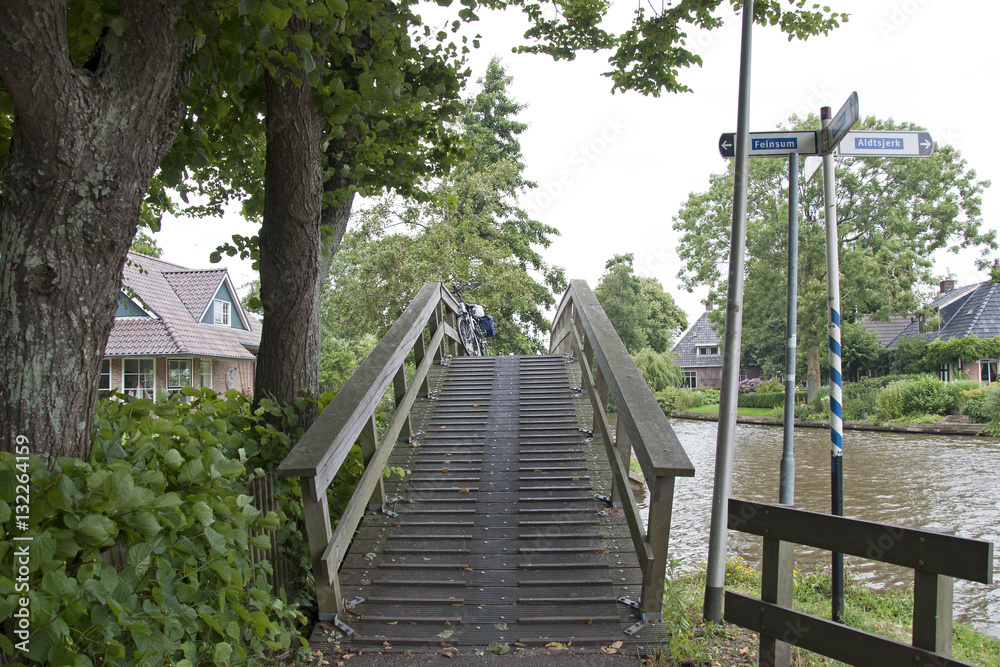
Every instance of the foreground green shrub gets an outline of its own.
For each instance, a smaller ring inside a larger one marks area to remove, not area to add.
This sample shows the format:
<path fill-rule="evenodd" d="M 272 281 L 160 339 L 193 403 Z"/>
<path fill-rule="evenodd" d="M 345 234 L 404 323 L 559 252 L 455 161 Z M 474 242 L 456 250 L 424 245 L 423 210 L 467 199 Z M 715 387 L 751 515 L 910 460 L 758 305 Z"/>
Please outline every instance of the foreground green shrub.
<path fill-rule="evenodd" d="M 27 586 L 31 615 L 30 658 L 47 665 L 213 665 L 262 664 L 270 653 L 307 645 L 299 635 L 305 620 L 295 607 L 273 593 L 265 577 L 270 564 L 251 562 L 248 545 L 270 546 L 265 532 L 279 528 L 279 513 L 263 514 L 254 506 L 246 484 L 257 472 L 252 464 L 286 452 L 292 438 L 264 420 L 286 411 L 270 404 L 253 411 L 247 399 L 234 390 L 220 397 L 210 390 L 184 389 L 194 402 L 184 403 L 178 394 L 161 405 L 147 399 L 123 402 L 105 400 L 98 406 L 91 460 L 61 458 L 47 471 L 36 457 L 25 463 L 8 454 L 0 455 L 0 518 L 7 535 L 31 534 L 31 563 Z M 14 542 L 0 541 L 0 622 L 12 617 L 22 595 L 9 575 L 14 572 Z M 30 528 L 24 532 L 11 514 L 16 480 L 25 474 L 31 477 Z M 9 635 L 0 635 L 0 652 L 11 658 L 18 656 Z M 123 552 L 124 564 L 104 563 L 112 548 Z M 302 540 L 301 530 L 290 526 L 286 538 Z M 287 408 L 286 423 L 295 421 L 295 408 Z"/>
<path fill-rule="evenodd" d="M 682 411 L 701 406 L 703 398 L 700 391 L 681 389 L 678 395 L 677 402 L 677 409 Z"/>
<path fill-rule="evenodd" d="M 669 416 L 671 412 L 676 411 L 678 402 L 679 392 L 677 388 L 670 387 L 663 390 L 654 392 L 654 396 L 659 406 L 664 413 Z"/>

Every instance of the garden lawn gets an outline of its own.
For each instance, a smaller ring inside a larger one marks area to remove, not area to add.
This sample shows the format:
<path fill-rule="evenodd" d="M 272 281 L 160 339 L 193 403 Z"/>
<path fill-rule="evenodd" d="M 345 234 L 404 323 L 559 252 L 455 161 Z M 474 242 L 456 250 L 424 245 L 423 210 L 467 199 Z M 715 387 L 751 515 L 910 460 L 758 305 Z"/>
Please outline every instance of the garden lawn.
<path fill-rule="evenodd" d="M 737 415 L 752 416 L 759 416 L 768 417 L 773 416 L 774 412 L 773 408 L 751 408 L 739 407 L 737 411 Z M 702 406 L 694 407 L 687 410 L 689 412 L 693 412 L 713 414 L 717 414 L 719 410 L 719 405 L 704 405 Z"/>

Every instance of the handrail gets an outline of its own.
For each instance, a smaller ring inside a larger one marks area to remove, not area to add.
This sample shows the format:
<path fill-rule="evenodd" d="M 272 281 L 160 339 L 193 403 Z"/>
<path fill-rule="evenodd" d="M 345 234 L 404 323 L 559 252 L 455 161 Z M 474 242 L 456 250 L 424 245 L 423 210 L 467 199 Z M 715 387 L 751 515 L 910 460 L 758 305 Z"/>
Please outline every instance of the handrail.
<path fill-rule="evenodd" d="M 583 385 L 591 397 L 594 414 L 594 432 L 600 430 L 605 443 L 614 480 L 613 499 L 622 506 L 643 574 L 642 596 L 637 605 L 645 621 L 662 618 L 662 602 L 667 560 L 675 476 L 694 476 L 694 468 L 649 388 L 597 299 L 584 280 L 572 280 L 555 315 L 550 343 L 550 352 L 572 351 L 580 361 Z M 647 525 L 643 530 L 633 493 L 627 479 L 627 471 L 633 448 L 650 490 L 649 517 Z M 613 438 L 606 414 L 607 397 L 610 392 L 618 409 L 617 430 Z"/>
<path fill-rule="evenodd" d="M 458 338 L 454 323 L 459 304 L 441 283 L 425 283 L 406 309 L 275 471 L 278 477 L 300 477 L 303 496 L 303 508 L 317 590 L 320 620 L 334 620 L 344 612 L 337 574 L 349 544 L 370 501 L 383 501 L 382 470 L 396 441 L 409 435 L 409 412 L 419 393 L 427 391 L 426 380 L 432 361 L 442 357 L 445 348 L 453 355 L 459 353 Z M 366 469 L 334 533 L 332 526 L 326 492 L 354 445 L 360 439 Z M 373 414 L 391 383 L 394 388 L 396 411 L 380 443 Z M 412 350 L 417 368 L 408 388 L 406 382 L 405 361 Z M 424 336 L 425 329 L 430 330 L 427 343 Z"/>
<path fill-rule="evenodd" d="M 851 664 L 864 665 L 902 664 L 968 667 L 967 663 L 950 658 L 952 635 L 953 577 L 989 584 L 993 578 L 993 544 L 988 541 L 964 538 L 927 529 L 912 529 L 802 510 L 791 507 L 729 498 L 728 528 L 764 537 L 761 599 L 725 591 L 725 620 L 760 633 L 759 665 L 790 665 L 790 644 Z M 914 569 L 912 646 L 807 614 L 792 610 L 793 567 L 792 550 L 794 543 Z"/>

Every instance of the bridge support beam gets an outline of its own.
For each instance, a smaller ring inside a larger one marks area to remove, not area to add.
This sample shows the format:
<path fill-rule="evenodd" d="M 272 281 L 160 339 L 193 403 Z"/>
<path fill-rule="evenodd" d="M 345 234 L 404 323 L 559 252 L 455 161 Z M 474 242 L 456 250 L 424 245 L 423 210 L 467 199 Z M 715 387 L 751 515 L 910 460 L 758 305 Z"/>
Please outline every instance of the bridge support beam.
<path fill-rule="evenodd" d="M 336 572 L 331 572 L 328 562 L 323 558 L 325 551 L 333 536 L 326 488 L 317 489 L 316 477 L 301 478 L 303 501 L 303 510 L 308 539 L 310 556 L 316 583 L 317 606 L 320 620 L 332 620 L 335 616 L 343 614 L 343 606 L 339 583 Z"/>

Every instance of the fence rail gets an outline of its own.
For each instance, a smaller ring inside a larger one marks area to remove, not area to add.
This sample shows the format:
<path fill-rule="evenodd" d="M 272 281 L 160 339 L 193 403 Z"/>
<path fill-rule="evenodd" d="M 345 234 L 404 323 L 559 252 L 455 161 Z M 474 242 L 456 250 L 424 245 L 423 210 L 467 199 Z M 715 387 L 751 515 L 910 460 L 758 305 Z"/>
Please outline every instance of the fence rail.
<path fill-rule="evenodd" d="M 953 587 L 953 577 L 989 584 L 993 581 L 993 544 L 987 541 L 964 538 L 931 530 L 911 529 L 807 511 L 779 505 L 757 503 L 730 498 L 728 528 L 764 537 L 761 600 L 727 590 L 725 597 L 725 620 L 760 633 L 760 666 L 790 665 L 790 644 L 854 665 L 877 665 L 900 664 L 935 667 L 969 664 L 951 658 Z M 792 610 L 792 550 L 794 543 L 911 568 L 915 570 L 912 646 Z"/>
<path fill-rule="evenodd" d="M 337 574 L 351 540 L 367 508 L 384 503 L 383 468 L 396 442 L 409 436 L 409 413 L 418 395 L 427 392 L 427 376 L 431 363 L 446 354 L 458 355 L 460 348 L 455 326 L 458 303 L 441 283 L 426 283 L 394 324 L 276 470 L 278 477 L 297 477 L 301 481 L 305 521 L 317 590 L 317 601 L 320 620 L 333 620 L 345 612 Z M 335 530 L 332 525 L 326 491 L 354 445 L 359 440 L 361 445 L 365 471 Z M 397 408 L 381 439 L 378 435 L 374 412 L 391 383 Z M 404 364 L 412 351 L 416 369 L 408 388 Z"/>
<path fill-rule="evenodd" d="M 580 362 L 584 386 L 591 398 L 594 414 L 594 433 L 603 435 L 614 480 L 612 499 L 621 504 L 643 573 L 642 593 L 638 605 L 645 621 L 662 617 L 662 604 L 668 552 L 675 476 L 694 476 L 694 468 L 643 378 L 593 293 L 584 281 L 574 280 L 570 284 L 554 319 L 549 351 L 558 353 L 573 352 Z M 633 449 L 649 488 L 649 519 L 644 529 L 628 479 L 628 469 Z M 618 411 L 617 433 L 613 434 L 606 413 L 609 393 L 613 397 Z"/>

